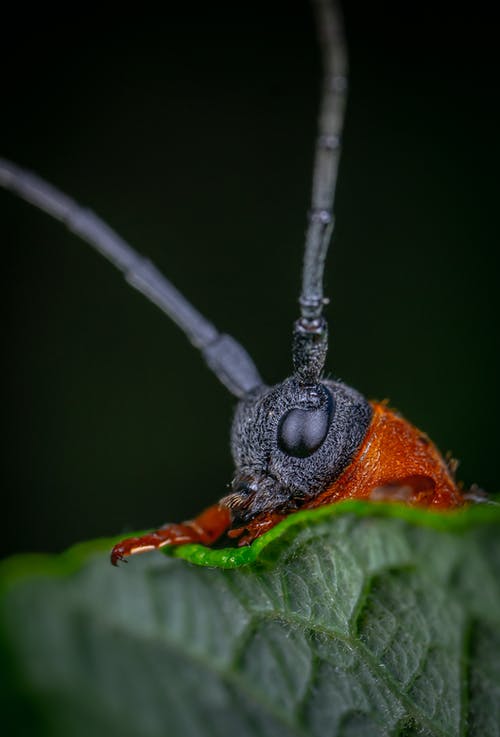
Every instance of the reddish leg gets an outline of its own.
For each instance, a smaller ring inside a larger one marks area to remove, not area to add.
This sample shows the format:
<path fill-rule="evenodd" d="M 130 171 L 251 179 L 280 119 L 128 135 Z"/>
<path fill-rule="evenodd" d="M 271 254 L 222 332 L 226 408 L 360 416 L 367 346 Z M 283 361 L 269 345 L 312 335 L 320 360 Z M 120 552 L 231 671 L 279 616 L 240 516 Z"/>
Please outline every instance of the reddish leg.
<path fill-rule="evenodd" d="M 161 548 L 167 545 L 178 545 L 188 543 L 200 543 L 209 545 L 215 542 L 229 527 L 231 523 L 230 513 L 228 509 L 217 504 L 206 509 L 194 519 L 180 524 L 169 523 L 157 530 L 143 536 L 128 538 L 115 545 L 111 553 L 111 563 L 116 566 L 118 562 L 124 560 L 127 556 Z"/>
<path fill-rule="evenodd" d="M 238 538 L 238 548 L 249 544 L 280 522 L 286 515 L 282 514 L 266 512 L 250 521 L 246 526 L 229 530 L 227 534 L 229 538 L 233 539 Z"/>

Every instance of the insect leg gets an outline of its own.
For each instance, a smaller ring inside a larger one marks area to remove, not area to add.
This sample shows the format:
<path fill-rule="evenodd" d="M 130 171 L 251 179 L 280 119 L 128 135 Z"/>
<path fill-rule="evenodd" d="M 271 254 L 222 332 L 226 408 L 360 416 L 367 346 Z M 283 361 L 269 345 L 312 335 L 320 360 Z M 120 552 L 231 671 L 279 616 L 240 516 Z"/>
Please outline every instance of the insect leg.
<path fill-rule="evenodd" d="M 243 527 L 228 530 L 227 536 L 232 539 L 237 539 L 237 545 L 240 547 L 251 544 L 256 539 L 276 525 L 285 518 L 286 514 L 276 513 L 266 513 L 257 516 Z"/>
<path fill-rule="evenodd" d="M 214 543 L 229 527 L 231 522 L 230 513 L 228 509 L 217 504 L 206 509 L 194 519 L 179 524 L 169 523 L 150 533 L 137 537 L 133 537 L 125 539 L 113 547 L 111 554 L 111 563 L 116 566 L 118 562 L 123 560 L 128 556 L 162 548 L 168 545 L 179 545 L 189 543 L 201 543 L 207 545 Z"/>

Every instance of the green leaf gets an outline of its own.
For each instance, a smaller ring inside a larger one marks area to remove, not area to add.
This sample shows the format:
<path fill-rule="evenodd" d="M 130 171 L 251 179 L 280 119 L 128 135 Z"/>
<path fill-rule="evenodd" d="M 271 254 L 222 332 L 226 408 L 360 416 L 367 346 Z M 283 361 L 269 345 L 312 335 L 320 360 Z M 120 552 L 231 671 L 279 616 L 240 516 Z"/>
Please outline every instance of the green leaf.
<path fill-rule="evenodd" d="M 485 505 L 454 513 L 432 513 L 399 506 L 351 502 L 293 515 L 248 548 L 213 552 L 198 546 L 186 546 L 166 556 L 157 553 L 140 556 L 118 570 L 111 567 L 107 555 L 113 541 L 98 541 L 78 546 L 59 556 L 20 556 L 4 562 L 0 570 L 0 654 L 3 689 L 2 721 L 10 736 L 101 737 L 289 737 L 468 736 L 495 737 L 500 734 L 500 507 Z"/>

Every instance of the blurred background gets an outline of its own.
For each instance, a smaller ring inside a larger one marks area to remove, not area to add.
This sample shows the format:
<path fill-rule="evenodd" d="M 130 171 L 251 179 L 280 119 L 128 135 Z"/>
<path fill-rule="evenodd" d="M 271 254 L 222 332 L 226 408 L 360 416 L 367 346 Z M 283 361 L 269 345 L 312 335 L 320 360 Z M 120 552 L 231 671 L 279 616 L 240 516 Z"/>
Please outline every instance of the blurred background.
<path fill-rule="evenodd" d="M 101 215 L 130 243 L 150 257 L 207 318 L 245 344 L 269 384 L 290 374 L 291 325 L 296 316 L 306 211 L 309 199 L 320 68 L 308 3 L 275 2 L 238 6 L 195 3 L 161 20 L 144 5 L 129 15 L 90 17 L 54 24 L 20 17 L 5 26 L 0 55 L 2 85 L 1 154 L 29 167 Z M 460 460 L 459 478 L 497 492 L 498 378 L 498 90 L 494 27 L 478 5 L 464 20 L 428 4 L 401 8 L 396 2 L 370 9 L 357 0 L 344 5 L 351 62 L 351 85 L 337 203 L 337 228 L 326 276 L 331 337 L 328 371 L 372 398 L 385 398 Z M 128 286 L 109 264 L 56 223 L 5 192 L 0 192 L 0 235 L 3 261 L 2 324 L 4 350 L 2 552 L 60 550 L 78 540 L 127 532 L 189 517 L 224 494 L 232 473 L 228 438 L 234 402 L 172 322 Z"/>

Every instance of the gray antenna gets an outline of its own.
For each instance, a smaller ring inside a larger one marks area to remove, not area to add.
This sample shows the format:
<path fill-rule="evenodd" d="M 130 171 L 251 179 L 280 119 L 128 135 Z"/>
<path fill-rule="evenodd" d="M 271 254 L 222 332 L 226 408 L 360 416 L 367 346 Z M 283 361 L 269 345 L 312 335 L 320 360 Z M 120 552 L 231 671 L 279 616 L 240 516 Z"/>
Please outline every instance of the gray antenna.
<path fill-rule="evenodd" d="M 293 358 L 295 373 L 302 383 L 316 383 L 320 378 L 325 362 L 328 345 L 327 323 L 323 315 L 323 308 L 326 303 L 323 292 L 323 277 L 325 261 L 334 226 L 333 210 L 346 101 L 348 65 L 342 15 L 335 0 L 312 0 L 315 15 L 323 67 L 323 81 L 313 174 L 312 196 L 306 235 L 300 303 L 300 317 L 294 325 L 293 346 Z"/>
<path fill-rule="evenodd" d="M 65 224 L 67 228 L 98 251 L 123 273 L 126 281 L 155 304 L 180 327 L 194 346 L 200 350 L 207 364 L 225 386 L 237 397 L 242 397 L 263 384 L 262 380 L 251 358 L 242 346 L 230 336 L 218 332 L 214 325 L 205 319 L 157 269 L 151 262 L 139 254 L 94 213 L 80 206 L 73 200 L 37 176 L 0 157 L 0 185 Z"/>

